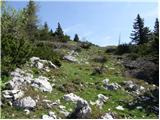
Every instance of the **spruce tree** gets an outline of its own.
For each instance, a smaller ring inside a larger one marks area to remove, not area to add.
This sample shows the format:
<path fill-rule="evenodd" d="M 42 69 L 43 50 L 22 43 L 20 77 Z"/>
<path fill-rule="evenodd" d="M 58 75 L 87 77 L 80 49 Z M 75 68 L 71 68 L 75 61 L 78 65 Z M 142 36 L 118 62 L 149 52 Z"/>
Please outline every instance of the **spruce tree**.
<path fill-rule="evenodd" d="M 64 41 L 63 37 L 64 39 L 64 34 L 61 26 L 59 22 L 58 24 L 58 28 L 57 26 L 55 33 L 55 36 L 59 38 L 58 39 L 61 41 Z"/>
<path fill-rule="evenodd" d="M 152 43 L 152 49 L 158 56 L 159 50 L 159 22 L 157 17 L 156 19 L 154 29 L 153 35 L 154 33 L 154 39 Z"/>
<path fill-rule="evenodd" d="M 157 37 L 159 37 L 159 22 L 157 17 L 156 19 L 154 29 L 154 35 Z"/>
<path fill-rule="evenodd" d="M 40 38 L 41 40 L 45 40 L 45 41 L 50 39 L 50 35 L 48 26 L 47 22 L 45 22 L 43 27 L 40 33 Z"/>
<path fill-rule="evenodd" d="M 30 0 L 25 10 L 26 15 L 24 16 L 27 18 L 26 22 L 27 22 L 26 26 L 26 30 L 28 34 L 30 40 L 34 41 L 36 39 L 37 29 L 37 21 L 38 21 L 36 13 L 37 9 L 37 7 L 34 1 Z"/>
<path fill-rule="evenodd" d="M 148 36 L 150 33 L 148 32 L 150 32 L 149 28 L 145 27 L 144 26 L 144 19 L 141 18 L 139 14 L 138 14 L 135 20 L 133 27 L 134 30 L 132 31 L 130 39 L 131 37 L 132 41 L 132 42 L 137 44 L 138 45 L 143 44 L 147 42 L 148 42 Z"/>
<path fill-rule="evenodd" d="M 78 34 L 75 34 L 74 41 L 76 42 L 80 41 L 79 40 Z"/>

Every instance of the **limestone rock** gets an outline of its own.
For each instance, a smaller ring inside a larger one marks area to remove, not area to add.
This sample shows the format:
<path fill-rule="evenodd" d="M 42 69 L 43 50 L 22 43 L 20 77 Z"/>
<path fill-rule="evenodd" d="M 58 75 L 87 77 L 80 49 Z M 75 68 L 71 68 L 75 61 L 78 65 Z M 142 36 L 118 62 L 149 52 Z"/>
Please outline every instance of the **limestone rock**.
<path fill-rule="evenodd" d="M 24 98 L 23 98 L 17 101 L 16 102 L 16 106 L 23 108 L 29 108 L 27 109 L 34 108 L 36 106 L 36 102 L 29 96 Z"/>
<path fill-rule="evenodd" d="M 67 55 L 63 57 L 63 59 L 68 61 L 71 62 L 78 62 L 78 61 L 75 57 L 70 55 Z"/>
<path fill-rule="evenodd" d="M 72 93 L 64 95 L 63 99 L 64 97 L 64 100 L 69 101 L 76 102 L 81 99 L 80 97 Z"/>
<path fill-rule="evenodd" d="M 112 113 L 105 113 L 105 115 L 100 117 L 103 119 L 114 119 L 112 115 L 110 114 Z"/>
<path fill-rule="evenodd" d="M 102 94 L 98 94 L 98 100 L 95 101 L 97 102 L 95 102 L 97 106 L 98 106 L 101 110 L 103 105 L 108 99 L 108 97 L 107 97 Z"/>
<path fill-rule="evenodd" d="M 52 87 L 50 83 L 48 82 L 48 78 L 41 76 L 40 75 L 37 79 L 36 77 L 32 84 L 32 86 L 39 88 L 41 91 L 47 92 L 51 92 L 52 91 Z"/>

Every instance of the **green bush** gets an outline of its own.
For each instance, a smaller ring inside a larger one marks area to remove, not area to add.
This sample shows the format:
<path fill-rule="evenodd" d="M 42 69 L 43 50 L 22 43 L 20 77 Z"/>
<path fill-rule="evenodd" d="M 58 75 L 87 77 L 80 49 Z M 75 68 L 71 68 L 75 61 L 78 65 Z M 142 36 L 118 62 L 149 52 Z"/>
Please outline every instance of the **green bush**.
<path fill-rule="evenodd" d="M 10 71 L 11 71 L 17 67 L 18 67 L 26 62 L 29 58 L 32 52 L 32 45 L 28 40 L 22 39 L 17 39 L 13 37 L 15 36 L 6 35 L 2 35 L 2 49 L 3 53 L 1 61 L 2 63 L 2 75 L 8 75 Z"/>
<path fill-rule="evenodd" d="M 140 56 L 136 53 L 130 53 L 127 57 L 131 59 L 131 60 L 135 60 Z"/>
<path fill-rule="evenodd" d="M 40 58 L 43 59 L 49 60 L 55 64 L 60 67 L 61 65 L 60 61 L 59 60 L 59 55 L 55 52 L 53 51 L 52 47 L 50 47 L 44 44 L 40 44 L 42 45 L 35 46 L 35 48 L 33 50 L 32 56 L 35 56 Z"/>
<path fill-rule="evenodd" d="M 92 44 L 90 42 L 86 41 L 84 42 L 80 42 L 80 47 L 85 49 L 89 49 L 90 48 Z"/>
<path fill-rule="evenodd" d="M 117 50 L 116 48 L 115 54 L 120 55 L 121 55 L 125 53 L 130 53 L 131 52 L 130 45 L 128 44 L 120 44 L 122 45 L 118 45 Z"/>

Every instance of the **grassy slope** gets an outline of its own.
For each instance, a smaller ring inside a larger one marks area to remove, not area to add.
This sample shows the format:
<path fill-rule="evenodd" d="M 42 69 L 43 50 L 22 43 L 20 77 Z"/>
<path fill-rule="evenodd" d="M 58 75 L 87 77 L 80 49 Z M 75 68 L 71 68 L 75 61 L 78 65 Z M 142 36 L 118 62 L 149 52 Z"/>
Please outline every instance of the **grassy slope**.
<path fill-rule="evenodd" d="M 82 50 L 77 58 L 81 61 L 81 59 L 83 59 L 82 61 L 89 61 L 90 64 L 85 64 L 83 63 L 79 64 L 71 63 L 64 61 L 62 61 L 62 66 L 57 70 L 53 70 L 47 73 L 45 72 L 39 71 L 35 68 L 31 68 L 34 72 L 35 77 L 37 73 L 38 74 L 41 74 L 50 78 L 50 82 L 55 84 L 55 88 L 54 86 L 52 93 L 43 93 L 39 91 L 37 91 L 33 89 L 29 89 L 25 94 L 29 95 L 34 98 L 36 96 L 34 95 L 39 95 L 41 99 L 48 99 L 54 101 L 58 99 L 62 100 L 61 101 L 61 104 L 65 106 L 67 110 L 73 109 L 75 108 L 75 104 L 63 100 L 63 95 L 67 93 L 60 89 L 61 84 L 66 84 L 70 87 L 66 88 L 67 89 L 74 88 L 70 90 L 88 101 L 96 101 L 97 99 L 97 95 L 101 93 L 109 97 L 108 101 L 104 104 L 103 109 L 99 109 L 95 106 L 91 106 L 92 108 L 92 117 L 95 118 L 100 118 L 100 116 L 106 112 L 111 111 L 116 113 L 119 118 L 156 118 L 158 117 L 154 114 L 150 113 L 149 115 L 144 111 L 146 110 L 140 110 L 136 109 L 130 110 L 126 108 L 125 109 L 124 111 L 119 111 L 114 108 L 119 105 L 120 105 L 124 106 L 124 102 L 131 101 L 134 97 L 128 94 L 126 91 L 122 90 L 110 91 L 103 89 L 102 84 L 102 80 L 106 79 L 104 78 L 109 78 L 110 82 L 115 82 L 120 83 L 125 80 L 129 80 L 131 78 L 125 78 L 122 76 L 123 66 L 122 66 L 116 62 L 118 61 L 114 59 L 111 55 L 107 55 L 102 48 L 94 47 L 94 46 L 87 50 L 82 49 Z M 57 115 L 61 116 L 63 119 L 63 115 L 59 113 L 59 108 L 57 107 L 52 108 L 54 109 L 47 109 L 46 106 L 39 102 L 39 104 L 37 108 L 27 116 L 24 111 L 18 108 L 10 107 L 7 103 L 2 109 L 2 118 L 40 118 L 42 114 L 48 113 L 48 111 L 55 111 Z M 93 76 L 91 74 L 93 70 L 94 66 L 99 66 L 101 65 L 90 60 L 95 57 L 93 56 L 100 55 L 104 55 L 105 54 L 108 59 L 104 66 L 108 66 L 107 71 L 101 75 L 97 75 Z M 143 80 L 142 82 L 141 80 L 140 84 L 144 84 Z M 84 86 L 82 87 L 80 86 L 80 82 Z M 145 85 L 145 87 L 151 87 L 146 85 Z M 95 88 L 99 86 L 98 90 Z M 24 68 L 28 68 L 25 65 Z M 68 50 L 64 51 L 67 53 Z"/>

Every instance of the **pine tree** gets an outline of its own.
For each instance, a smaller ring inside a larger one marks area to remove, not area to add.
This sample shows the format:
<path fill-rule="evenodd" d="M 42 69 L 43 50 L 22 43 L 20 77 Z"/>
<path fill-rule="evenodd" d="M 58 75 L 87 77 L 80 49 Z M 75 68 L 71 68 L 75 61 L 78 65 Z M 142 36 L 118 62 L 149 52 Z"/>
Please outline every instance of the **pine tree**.
<path fill-rule="evenodd" d="M 159 50 L 159 22 L 157 17 L 156 19 L 154 29 L 153 35 L 154 33 L 154 39 L 152 43 L 152 49 L 158 56 Z"/>
<path fill-rule="evenodd" d="M 78 34 L 75 34 L 74 41 L 76 42 L 80 41 L 79 40 Z"/>
<path fill-rule="evenodd" d="M 47 22 L 45 22 L 43 27 L 41 31 L 40 32 L 40 38 L 41 40 L 45 40 L 45 41 L 50 39 L 50 35 L 48 26 Z"/>
<path fill-rule="evenodd" d="M 148 42 L 148 36 L 150 33 L 149 34 L 150 31 L 148 27 L 144 27 L 144 19 L 141 18 L 139 14 L 138 14 L 135 20 L 133 27 L 134 31 L 132 31 L 130 39 L 131 37 L 132 41 L 132 42 L 136 43 L 138 45 L 143 44 L 147 42 Z"/>
<path fill-rule="evenodd" d="M 159 37 L 159 22 L 157 17 L 156 19 L 154 29 L 154 35 L 158 37 Z"/>
<path fill-rule="evenodd" d="M 34 1 L 30 0 L 28 4 L 26 9 L 25 10 L 26 15 L 25 16 L 27 19 L 26 30 L 28 34 L 30 40 L 34 41 L 36 38 L 35 39 L 37 32 L 37 21 L 38 21 L 36 13 L 37 9 L 37 7 Z"/>
<path fill-rule="evenodd" d="M 65 40 L 62 38 L 64 38 L 64 34 L 62 29 L 60 23 L 58 23 L 58 27 L 57 27 L 55 32 L 55 36 L 59 38 L 57 39 L 61 39 L 59 40 L 61 41 Z"/>

